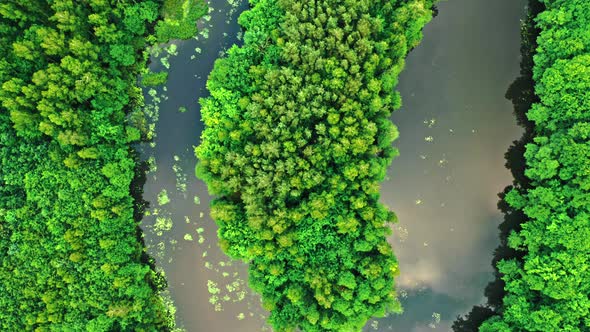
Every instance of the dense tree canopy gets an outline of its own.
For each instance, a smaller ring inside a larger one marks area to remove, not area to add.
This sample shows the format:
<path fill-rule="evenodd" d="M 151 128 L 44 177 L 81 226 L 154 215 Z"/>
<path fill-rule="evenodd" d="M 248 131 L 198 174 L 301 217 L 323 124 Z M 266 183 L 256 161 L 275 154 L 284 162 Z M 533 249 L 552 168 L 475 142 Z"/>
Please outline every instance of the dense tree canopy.
<path fill-rule="evenodd" d="M 0 2 L 0 321 L 0 331 L 164 331 L 173 326 L 173 320 L 157 291 L 166 283 L 150 267 L 138 233 L 130 187 L 136 165 L 129 145 L 140 138 L 140 131 L 126 123 L 126 112 L 142 106 L 141 90 L 136 87 L 137 76 L 146 63 L 143 51 L 148 43 L 156 39 L 148 35 L 159 15 L 160 3 L 156 1 L 100 0 L 78 1 L 71 0 L 23 1 L 8 0 Z"/>
<path fill-rule="evenodd" d="M 506 200 L 513 208 L 523 211 L 528 218 L 521 230 L 513 232 L 508 239 L 508 246 L 524 253 L 523 259 L 510 259 L 499 261 L 498 268 L 503 275 L 506 293 L 500 315 L 493 317 L 481 326 L 480 331 L 490 332 L 537 331 L 590 331 L 590 135 L 590 39 L 587 34 L 590 24 L 590 3 L 586 1 L 542 0 L 547 9 L 539 14 L 536 20 L 540 32 L 533 74 L 536 83 L 535 91 L 540 101 L 532 106 L 527 115 L 534 124 L 534 140 L 526 146 L 525 158 L 527 164 L 525 174 L 530 181 L 526 187 L 518 186 L 506 195 Z"/>
<path fill-rule="evenodd" d="M 432 15 L 432 0 L 393 1 L 389 0 L 320 1 L 251 0 L 252 9 L 240 15 L 240 23 L 245 29 L 244 46 L 231 48 L 227 57 L 218 60 L 208 82 L 210 97 L 202 100 L 202 117 L 207 127 L 196 151 L 198 158 L 197 175 L 206 181 L 210 192 L 218 197 L 212 204 L 212 216 L 218 224 L 221 246 L 230 256 L 250 262 L 250 285 L 262 295 L 265 308 L 271 311 L 270 322 L 277 331 L 290 331 L 298 327 L 306 331 L 358 331 L 371 316 L 399 309 L 392 278 L 398 273 L 398 264 L 386 239 L 395 215 L 379 203 L 379 185 L 391 160 L 398 152 L 390 145 L 397 136 L 397 129 L 389 120 L 390 113 L 400 106 L 400 96 L 394 90 L 407 53 L 420 41 L 422 28 Z"/>

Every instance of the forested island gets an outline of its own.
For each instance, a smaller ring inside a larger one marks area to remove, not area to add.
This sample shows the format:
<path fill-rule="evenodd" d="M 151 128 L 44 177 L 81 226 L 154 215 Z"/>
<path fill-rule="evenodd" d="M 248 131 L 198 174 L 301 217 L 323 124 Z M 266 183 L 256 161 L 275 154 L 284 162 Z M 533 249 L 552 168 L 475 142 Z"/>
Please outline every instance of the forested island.
<path fill-rule="evenodd" d="M 226 58 L 218 60 L 208 82 L 211 97 L 202 100 L 202 118 L 207 127 L 196 151 L 200 160 L 196 174 L 206 181 L 211 194 L 220 197 L 213 202 L 211 214 L 219 226 L 220 245 L 229 255 L 249 262 L 249 279 L 251 287 L 262 294 L 264 307 L 271 312 L 269 321 L 276 330 L 287 331 L 298 327 L 306 331 L 359 331 L 370 317 L 400 310 L 392 279 L 398 274 L 397 262 L 385 237 L 391 233 L 388 223 L 396 221 L 395 214 L 379 203 L 379 183 L 384 177 L 387 166 L 397 153 L 390 143 L 397 137 L 397 129 L 389 120 L 390 113 L 401 105 L 400 95 L 395 92 L 398 75 L 403 68 L 405 55 L 420 42 L 422 29 L 432 16 L 433 1 L 420 0 L 407 2 L 375 1 L 301 1 L 251 1 L 252 9 L 241 15 L 240 23 L 245 29 L 244 46 L 232 48 Z"/>

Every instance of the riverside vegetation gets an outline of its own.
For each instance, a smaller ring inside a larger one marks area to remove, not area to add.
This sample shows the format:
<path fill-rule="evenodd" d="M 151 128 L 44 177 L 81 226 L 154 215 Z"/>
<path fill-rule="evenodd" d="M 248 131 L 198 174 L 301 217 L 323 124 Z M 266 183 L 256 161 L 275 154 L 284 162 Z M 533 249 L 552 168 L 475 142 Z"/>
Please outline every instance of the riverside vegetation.
<path fill-rule="evenodd" d="M 589 200 L 590 179 L 588 174 L 590 149 L 590 103 L 590 40 L 586 37 L 590 20 L 590 3 L 583 1 L 543 0 L 539 3 L 545 8 L 535 18 L 538 36 L 532 76 L 535 83 L 535 102 L 527 113 L 532 129 L 531 139 L 524 152 L 526 178 L 516 178 L 514 189 L 507 192 L 505 199 L 511 211 L 521 213 L 525 220 L 506 238 L 507 247 L 513 251 L 510 258 L 500 260 L 496 265 L 504 283 L 505 294 L 502 302 L 495 305 L 498 309 L 496 315 L 484 322 L 478 330 L 486 332 L 532 331 L 586 331 L 590 329 L 590 247 Z M 532 6 L 539 7 L 538 1 L 531 1 Z"/>
<path fill-rule="evenodd" d="M 277 331 L 291 331 L 297 328 L 307 331 L 359 331 L 370 317 L 401 310 L 394 288 L 394 276 L 398 274 L 398 264 L 386 239 L 390 232 L 389 223 L 395 221 L 395 214 L 379 203 L 379 183 L 385 176 L 387 165 L 398 152 L 390 145 L 397 136 L 396 128 L 389 120 L 390 113 L 401 105 L 400 96 L 394 90 L 407 53 L 420 42 L 422 29 L 432 16 L 433 0 L 397 1 L 321 1 L 251 0 L 251 10 L 242 14 L 238 22 L 245 28 L 244 45 L 230 49 L 227 57 L 218 60 L 207 82 L 211 96 L 202 100 L 202 118 L 206 126 L 201 144 L 196 150 L 198 158 L 197 175 L 206 181 L 210 193 L 217 196 L 211 207 L 211 214 L 219 226 L 220 245 L 230 256 L 249 262 L 250 286 L 262 294 L 264 307 L 271 312 L 269 321 Z"/>
<path fill-rule="evenodd" d="M 137 163 L 131 145 L 146 135 L 140 128 L 143 97 L 137 83 L 137 75 L 145 70 L 146 48 L 153 43 L 194 34 L 196 17 L 206 12 L 204 2 L 185 0 L 182 13 L 158 1 L 97 0 L 9 1 L 0 3 L 0 160 L 0 329 L 7 331 L 27 330 L 46 331 L 68 330 L 83 331 L 166 331 L 174 328 L 174 318 L 170 308 L 158 293 L 167 284 L 162 276 L 156 273 L 140 238 L 131 189 Z"/>

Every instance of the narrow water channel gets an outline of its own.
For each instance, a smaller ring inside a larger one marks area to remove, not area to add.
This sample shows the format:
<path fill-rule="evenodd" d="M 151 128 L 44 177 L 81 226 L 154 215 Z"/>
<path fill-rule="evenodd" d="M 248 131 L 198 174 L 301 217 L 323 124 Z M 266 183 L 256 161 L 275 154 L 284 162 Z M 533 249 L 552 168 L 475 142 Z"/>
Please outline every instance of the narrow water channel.
<path fill-rule="evenodd" d="M 391 117 L 400 129 L 401 137 L 395 143 L 401 154 L 390 167 L 388 180 L 382 184 L 382 201 L 397 213 L 400 221 L 391 240 L 400 262 L 401 275 L 397 280 L 405 313 L 368 323 L 367 330 L 410 332 L 415 331 L 449 331 L 453 320 L 483 300 L 483 289 L 492 276 L 491 262 L 493 249 L 497 246 L 497 226 L 503 219 L 496 207 L 498 193 L 511 182 L 510 174 L 504 167 L 504 154 L 511 142 L 522 134 L 512 114 L 512 106 L 504 97 L 506 89 L 519 73 L 519 20 L 524 14 L 525 0 L 452 0 L 439 2 L 440 13 L 425 29 L 423 42 L 408 56 L 406 68 L 399 79 L 404 106 Z M 245 264 L 231 262 L 217 247 L 216 227 L 208 215 L 209 198 L 204 183 L 194 177 L 195 158 L 192 147 L 198 145 L 201 129 L 198 99 L 207 95 L 204 84 L 216 58 L 234 43 L 240 43 L 237 16 L 247 8 L 247 0 L 215 1 L 209 19 L 200 22 L 203 33 L 195 40 L 177 43 L 178 55 L 170 57 L 169 79 L 165 89 L 155 89 L 160 100 L 155 146 L 144 145 L 141 152 L 144 160 L 153 159 L 156 167 L 148 175 L 143 198 L 151 203 L 142 225 L 149 250 L 168 279 L 170 294 L 176 305 L 178 325 L 189 331 L 257 332 L 264 329 L 264 314 L 255 295 L 248 290 Z M 165 70 L 159 59 L 153 57 L 151 70 Z"/>
<path fill-rule="evenodd" d="M 211 11 L 208 18 L 202 19 L 199 23 L 201 34 L 195 39 L 173 43 L 177 46 L 177 56 L 169 56 L 169 75 L 165 90 L 157 89 L 157 96 L 160 100 L 154 147 L 144 144 L 142 154 L 144 160 L 154 159 L 156 169 L 149 173 L 144 188 L 144 199 L 150 202 L 149 214 L 142 223 L 149 252 L 156 260 L 156 265 L 165 271 L 171 296 L 177 309 L 177 324 L 190 332 L 211 331 L 262 331 L 264 319 L 258 297 L 252 294 L 247 286 L 247 273 L 245 264 L 230 261 L 217 246 L 216 226 L 209 216 L 209 198 L 205 184 L 194 176 L 194 168 L 196 163 L 193 148 L 199 144 L 202 128 L 198 100 L 207 96 L 206 81 L 216 59 L 233 44 L 240 44 L 240 28 L 236 20 L 241 12 L 248 8 L 247 0 L 215 1 L 210 2 Z M 149 68 L 154 71 L 167 70 L 158 57 L 153 57 Z M 146 103 L 154 100 L 147 96 Z M 162 195 L 162 190 L 166 190 L 166 195 Z"/>

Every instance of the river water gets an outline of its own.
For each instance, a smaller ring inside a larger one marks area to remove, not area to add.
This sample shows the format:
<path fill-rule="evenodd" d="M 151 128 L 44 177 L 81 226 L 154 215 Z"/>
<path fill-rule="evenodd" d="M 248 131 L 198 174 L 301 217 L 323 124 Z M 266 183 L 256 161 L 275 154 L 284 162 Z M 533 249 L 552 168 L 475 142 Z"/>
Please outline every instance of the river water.
<path fill-rule="evenodd" d="M 513 140 L 518 139 L 523 134 L 512 113 L 513 105 L 503 97 L 511 82 L 519 76 L 520 38 L 520 19 L 524 18 L 526 0 L 450 0 L 439 2 L 439 14 L 426 26 L 422 43 L 408 55 L 406 68 L 400 76 L 399 86 L 404 106 L 393 114 L 392 121 L 399 127 L 400 137 L 396 144 L 401 154 L 392 164 L 387 175 L 391 178 L 382 185 L 382 201 L 396 212 L 400 221 L 394 228 L 397 232 L 391 241 L 400 262 L 401 274 L 397 281 L 405 311 L 403 315 L 390 317 L 379 322 L 380 329 L 408 332 L 429 331 L 449 331 L 453 320 L 484 300 L 483 289 L 493 279 L 491 263 L 493 250 L 499 245 L 497 227 L 504 218 L 497 208 L 498 194 L 513 181 L 505 166 L 504 154 Z"/>
<path fill-rule="evenodd" d="M 498 225 L 503 218 L 496 207 L 498 193 L 511 182 L 510 173 L 504 168 L 504 154 L 511 142 L 522 135 L 512 114 L 512 104 L 503 98 L 507 88 L 518 75 L 520 35 L 519 21 L 524 15 L 525 0 L 450 0 L 439 2 L 439 15 L 424 29 L 424 41 L 408 56 L 406 68 L 399 79 L 404 106 L 393 114 L 392 121 L 398 125 L 401 135 L 395 143 L 401 154 L 393 163 L 388 173 L 390 178 L 382 184 L 382 201 L 397 213 L 400 221 L 391 240 L 400 263 L 401 275 L 397 281 L 405 313 L 370 322 L 365 330 L 412 332 L 417 331 L 449 331 L 453 320 L 484 300 L 483 289 L 492 278 L 492 251 L 498 244 Z M 248 290 L 245 264 L 230 261 L 217 247 L 216 227 L 208 215 L 209 198 L 204 183 L 194 177 L 194 146 L 198 145 L 201 130 L 198 99 L 207 95 L 205 84 L 215 59 L 234 43 L 240 43 L 237 15 L 247 7 L 247 0 L 215 1 L 209 19 L 200 22 L 202 34 L 196 39 L 176 43 L 178 55 L 167 57 L 170 66 L 166 92 L 161 88 L 154 91 L 159 101 L 159 116 L 152 145 L 142 144 L 141 153 L 144 160 L 152 159 L 153 168 L 144 187 L 144 199 L 151 203 L 142 224 L 148 249 L 168 279 L 170 295 L 177 308 L 177 323 L 189 332 L 212 331 L 260 331 L 264 329 L 265 312 L 260 307 L 258 297 Z M 165 66 L 157 57 L 152 57 L 151 70 L 163 70 Z M 153 102 L 146 89 L 146 102 Z"/>
<path fill-rule="evenodd" d="M 250 292 L 247 286 L 247 272 L 245 264 L 231 261 L 218 249 L 215 223 L 209 217 L 208 207 L 210 200 L 204 183 L 194 177 L 195 160 L 194 146 L 198 146 L 203 125 L 200 121 L 198 99 L 207 96 L 206 81 L 216 59 L 233 44 L 239 44 L 240 27 L 237 23 L 237 16 L 248 7 L 246 0 L 224 2 L 215 0 L 211 4 L 210 17 L 199 22 L 201 33 L 197 38 L 186 41 L 175 42 L 177 56 L 152 57 L 150 69 L 154 71 L 167 70 L 159 58 L 166 58 L 169 65 L 166 89 L 156 89 L 159 102 L 159 114 L 156 129 L 155 146 L 142 144 L 142 157 L 145 161 L 152 158 L 155 168 L 148 174 L 143 197 L 151 203 L 148 210 L 152 215 L 143 218 L 142 224 L 149 253 L 156 259 L 157 266 L 165 271 L 169 286 L 170 295 L 177 309 L 177 324 L 190 332 L 211 331 L 260 331 L 264 328 L 264 312 L 260 309 L 259 298 Z M 169 202 L 163 199 L 162 190 L 166 191 Z M 154 100 L 146 94 L 146 102 L 150 104 Z"/>

